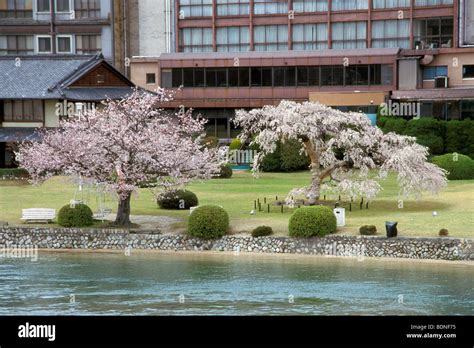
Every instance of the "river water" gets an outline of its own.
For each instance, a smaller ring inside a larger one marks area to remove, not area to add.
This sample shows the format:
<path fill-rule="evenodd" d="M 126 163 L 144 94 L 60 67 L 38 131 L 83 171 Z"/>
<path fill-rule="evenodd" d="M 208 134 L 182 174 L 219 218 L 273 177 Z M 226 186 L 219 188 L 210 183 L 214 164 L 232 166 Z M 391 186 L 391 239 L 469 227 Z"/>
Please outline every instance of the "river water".
<path fill-rule="evenodd" d="M 40 252 L 38 260 L 4 258 L 0 260 L 0 315 L 474 315 L 474 266 L 469 264 L 402 261 L 386 261 L 287 256 L 262 256 L 184 253 L 134 253 L 129 256 L 120 253 Z"/>

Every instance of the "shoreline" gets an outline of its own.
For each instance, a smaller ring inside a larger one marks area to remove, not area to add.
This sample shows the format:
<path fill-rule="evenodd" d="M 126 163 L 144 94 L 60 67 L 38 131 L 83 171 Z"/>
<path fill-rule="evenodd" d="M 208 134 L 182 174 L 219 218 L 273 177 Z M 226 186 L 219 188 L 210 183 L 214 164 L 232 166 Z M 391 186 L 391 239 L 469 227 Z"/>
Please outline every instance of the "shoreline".
<path fill-rule="evenodd" d="M 353 256 L 314 255 L 308 254 L 288 254 L 266 253 L 240 252 L 237 255 L 235 252 L 227 251 L 201 250 L 203 251 L 189 250 L 162 250 L 156 249 L 152 250 L 138 249 L 131 249 L 130 256 L 134 254 L 143 255 L 166 255 L 190 257 L 202 256 L 216 258 L 222 257 L 229 258 L 236 258 L 243 257 L 249 259 L 255 258 L 258 259 L 284 260 L 292 261 L 303 260 L 326 260 L 345 261 L 389 263 L 402 263 L 407 264 L 412 263 L 421 264 L 432 264 L 462 266 L 469 266 L 474 267 L 474 261 L 462 260 L 420 259 L 414 259 L 390 257 L 375 257 L 365 256 L 361 258 Z M 38 249 L 39 253 L 60 254 L 112 254 L 116 255 L 120 254 L 124 255 L 124 250 L 98 249 L 94 250 L 88 249 Z"/>

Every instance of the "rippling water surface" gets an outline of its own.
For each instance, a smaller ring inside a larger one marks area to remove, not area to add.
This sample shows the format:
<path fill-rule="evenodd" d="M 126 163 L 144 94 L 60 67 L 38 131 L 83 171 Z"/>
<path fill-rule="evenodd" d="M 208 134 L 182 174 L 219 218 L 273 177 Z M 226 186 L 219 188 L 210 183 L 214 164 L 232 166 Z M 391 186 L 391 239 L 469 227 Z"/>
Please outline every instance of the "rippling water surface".
<path fill-rule="evenodd" d="M 213 255 L 147 253 L 130 255 L 101 253 L 40 253 L 38 261 L 7 259 L 0 259 L 0 315 L 252 315 L 431 315 L 474 315 L 474 265 L 403 262 L 342 260 L 329 258 L 232 256 L 219 254 Z M 71 303 L 72 294 L 76 301 Z"/>

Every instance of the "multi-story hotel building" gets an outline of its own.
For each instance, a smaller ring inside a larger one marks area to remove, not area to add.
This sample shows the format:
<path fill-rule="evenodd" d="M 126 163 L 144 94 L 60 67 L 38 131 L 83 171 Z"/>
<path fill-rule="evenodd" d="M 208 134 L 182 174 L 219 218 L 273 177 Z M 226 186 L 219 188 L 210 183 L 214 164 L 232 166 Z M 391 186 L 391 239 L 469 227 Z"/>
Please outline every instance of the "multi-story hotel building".
<path fill-rule="evenodd" d="M 153 89 L 159 86 L 170 88 L 183 87 L 176 92 L 175 100 L 165 106 L 172 108 L 182 105 L 192 108 L 209 118 L 209 133 L 226 139 L 235 136 L 230 120 L 238 108 L 250 108 L 279 103 L 282 99 L 319 101 L 331 106 L 374 114 L 377 105 L 389 99 L 400 101 L 419 101 L 422 105 L 422 116 L 433 116 L 448 119 L 472 118 L 474 114 L 474 3 L 464 0 L 175 0 L 171 7 L 175 35 L 171 36 L 173 43 L 169 53 L 132 59 L 131 76 L 134 82 L 146 88 Z M 139 35 L 150 35 L 146 31 Z"/>

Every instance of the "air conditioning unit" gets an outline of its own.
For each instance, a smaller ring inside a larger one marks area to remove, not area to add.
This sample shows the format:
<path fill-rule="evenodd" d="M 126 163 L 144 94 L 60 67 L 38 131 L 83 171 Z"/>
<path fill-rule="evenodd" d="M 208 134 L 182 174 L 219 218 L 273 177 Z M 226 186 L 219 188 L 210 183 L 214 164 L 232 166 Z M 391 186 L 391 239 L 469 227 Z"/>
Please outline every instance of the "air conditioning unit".
<path fill-rule="evenodd" d="M 435 88 L 448 88 L 449 80 L 450 79 L 446 76 L 435 77 Z"/>

